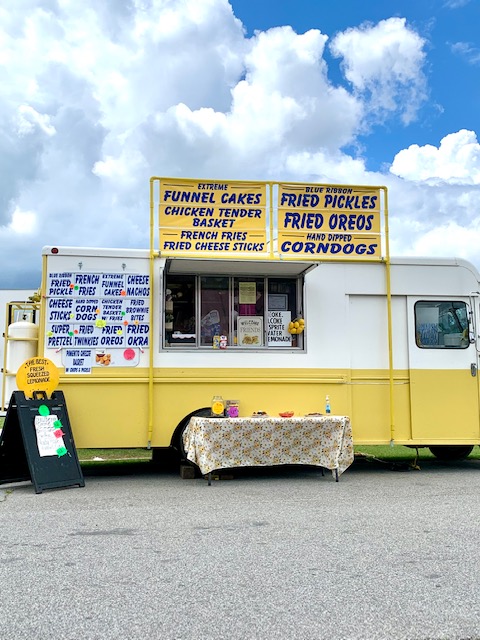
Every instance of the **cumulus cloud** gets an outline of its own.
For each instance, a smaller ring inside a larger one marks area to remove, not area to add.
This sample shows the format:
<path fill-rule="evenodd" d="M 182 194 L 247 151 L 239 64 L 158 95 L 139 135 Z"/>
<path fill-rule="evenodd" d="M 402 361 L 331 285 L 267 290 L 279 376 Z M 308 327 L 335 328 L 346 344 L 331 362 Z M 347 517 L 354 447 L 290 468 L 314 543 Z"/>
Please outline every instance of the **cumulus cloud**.
<path fill-rule="evenodd" d="M 395 157 L 390 169 L 392 173 L 408 180 L 418 180 L 434 182 L 444 182 L 452 184 L 480 185 L 480 146 L 474 131 L 463 130 L 447 135 L 442 139 L 438 148 L 432 145 L 426 145 L 422 147 L 413 144 L 408 148 L 399 152 Z"/>
<path fill-rule="evenodd" d="M 151 176 L 172 176 L 378 184 L 387 183 L 397 197 L 392 222 L 399 227 L 399 252 L 416 249 L 403 229 L 418 227 L 418 234 L 428 236 L 438 212 L 431 209 L 433 186 L 418 187 L 418 181 L 436 179 L 465 184 L 468 190 L 454 195 L 469 202 L 471 185 L 478 185 L 478 158 L 473 134 L 455 137 L 447 150 L 443 140 L 436 152 L 450 158 L 431 160 L 426 150 L 404 150 L 411 157 L 396 156 L 389 175 L 368 173 L 362 154 L 352 155 L 360 137 L 376 122 L 401 117 L 406 124 L 415 118 L 427 95 L 424 72 L 426 42 L 401 17 L 353 27 L 330 38 L 318 28 L 297 34 L 289 25 L 257 32 L 249 39 L 227 0 L 114 0 L 110 2 L 55 0 L 4 0 L 0 9 L 0 79 L 2 83 L 0 109 L 0 286 L 14 288 L 38 285 L 41 246 L 45 244 L 148 247 L 149 222 L 148 181 Z M 345 78 L 335 84 L 330 77 L 325 55 L 327 46 L 340 61 Z M 468 162 L 477 167 L 474 180 L 468 183 L 466 169 Z M 449 200 L 449 193 L 438 192 L 438 202 Z"/>
<path fill-rule="evenodd" d="M 426 81 L 422 69 L 425 57 L 424 47 L 426 42 L 412 29 L 407 26 L 405 18 L 391 18 L 374 25 L 367 22 L 358 28 L 351 28 L 335 37 L 330 46 L 333 55 L 343 59 L 342 65 L 347 79 L 351 82 L 356 92 L 368 99 L 370 108 L 376 116 L 382 118 L 393 112 L 397 112 L 406 125 L 415 118 L 417 110 L 426 97 Z"/>

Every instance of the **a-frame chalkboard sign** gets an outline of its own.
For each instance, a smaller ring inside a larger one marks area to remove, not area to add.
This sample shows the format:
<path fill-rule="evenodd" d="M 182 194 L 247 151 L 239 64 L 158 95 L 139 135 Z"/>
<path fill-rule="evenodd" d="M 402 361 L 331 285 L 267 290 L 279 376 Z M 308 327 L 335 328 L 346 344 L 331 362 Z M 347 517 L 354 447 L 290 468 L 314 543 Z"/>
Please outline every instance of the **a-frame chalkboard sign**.
<path fill-rule="evenodd" d="M 46 489 L 74 486 L 84 487 L 85 483 L 75 447 L 63 391 L 54 391 L 49 399 L 44 392 L 34 392 L 32 399 L 27 399 L 23 391 L 14 391 L 11 397 L 2 431 L 0 435 L 0 484 L 29 480 L 33 483 L 37 494 Z"/>

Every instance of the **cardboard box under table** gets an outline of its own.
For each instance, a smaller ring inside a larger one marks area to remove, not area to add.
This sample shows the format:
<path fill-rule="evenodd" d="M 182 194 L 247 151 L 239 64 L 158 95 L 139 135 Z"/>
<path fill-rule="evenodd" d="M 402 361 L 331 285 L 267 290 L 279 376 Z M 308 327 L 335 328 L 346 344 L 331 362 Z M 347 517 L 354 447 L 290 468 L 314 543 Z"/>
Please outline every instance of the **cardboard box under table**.
<path fill-rule="evenodd" d="M 336 481 L 343 472 L 352 464 L 354 457 L 352 433 L 350 419 L 346 416 L 307 416 L 286 418 L 265 416 L 260 417 L 216 418 L 192 417 L 182 437 L 187 459 L 197 465 L 203 475 L 208 475 L 210 484 L 211 471 L 239 467 L 270 466 L 288 464 L 313 465 L 331 470 Z"/>

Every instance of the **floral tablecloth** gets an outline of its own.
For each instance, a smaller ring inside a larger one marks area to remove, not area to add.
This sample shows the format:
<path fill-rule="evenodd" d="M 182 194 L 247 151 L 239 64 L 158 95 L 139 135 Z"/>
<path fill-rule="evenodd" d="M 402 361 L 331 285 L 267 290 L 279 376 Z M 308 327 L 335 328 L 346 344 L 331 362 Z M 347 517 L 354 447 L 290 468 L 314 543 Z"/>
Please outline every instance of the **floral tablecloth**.
<path fill-rule="evenodd" d="M 330 469 L 337 477 L 352 464 L 354 457 L 351 423 L 347 416 L 312 416 L 285 418 L 267 416 L 263 417 L 215 418 L 192 417 L 183 435 L 183 442 L 187 459 L 196 464 L 204 475 L 214 470 L 248 466 L 269 466 L 287 464 L 314 465 Z"/>

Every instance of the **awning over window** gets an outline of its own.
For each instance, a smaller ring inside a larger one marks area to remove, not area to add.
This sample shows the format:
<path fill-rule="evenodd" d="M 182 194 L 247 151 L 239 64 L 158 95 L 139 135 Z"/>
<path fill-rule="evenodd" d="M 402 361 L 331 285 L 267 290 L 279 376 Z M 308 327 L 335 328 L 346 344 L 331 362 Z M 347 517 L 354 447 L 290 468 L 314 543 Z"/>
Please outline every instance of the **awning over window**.
<path fill-rule="evenodd" d="M 178 258 L 167 259 L 166 268 L 167 273 L 178 274 L 190 274 L 238 276 L 250 276 L 291 277 L 303 275 L 318 265 L 316 262 L 304 262 L 281 260 L 244 260 L 208 259 Z"/>

